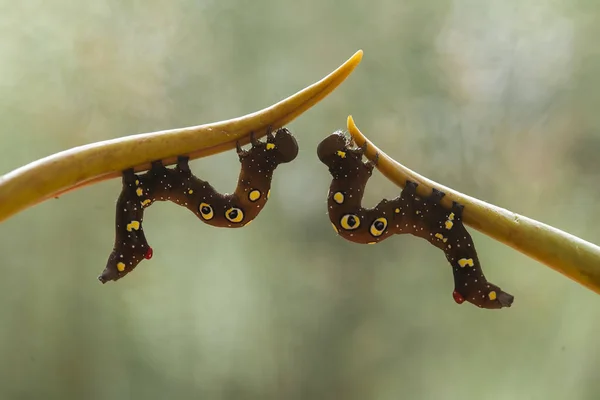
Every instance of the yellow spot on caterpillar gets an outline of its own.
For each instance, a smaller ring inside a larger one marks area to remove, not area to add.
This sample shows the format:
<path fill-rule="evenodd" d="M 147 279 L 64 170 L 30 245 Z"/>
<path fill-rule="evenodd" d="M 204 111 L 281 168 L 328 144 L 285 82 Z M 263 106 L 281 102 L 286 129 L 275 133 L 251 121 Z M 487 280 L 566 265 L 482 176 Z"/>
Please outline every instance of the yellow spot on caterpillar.
<path fill-rule="evenodd" d="M 141 188 L 137 188 L 136 191 L 137 196 L 141 197 L 143 194 L 143 189 Z"/>
<path fill-rule="evenodd" d="M 494 300 L 497 298 L 497 295 L 495 291 L 491 291 L 488 295 L 489 299 L 493 301 Z"/>
<path fill-rule="evenodd" d="M 445 243 L 447 242 L 448 238 L 444 237 L 441 233 L 436 233 L 435 236 L 436 238 L 442 240 L 444 244 Z"/>
<path fill-rule="evenodd" d="M 193 190 L 191 189 L 189 189 L 188 192 L 188 194 L 193 194 Z"/>
<path fill-rule="evenodd" d="M 450 230 L 453 226 L 453 222 L 451 220 L 447 220 L 445 223 L 445 226 L 447 230 Z"/>
<path fill-rule="evenodd" d="M 119 262 L 118 264 L 117 262 L 117 267 L 118 271 L 122 272 L 124 271 L 126 266 L 123 262 Z"/>
<path fill-rule="evenodd" d="M 141 202 L 142 206 L 146 206 L 147 204 L 151 203 L 151 200 L 149 199 L 145 199 L 147 200 L 144 200 Z"/>
<path fill-rule="evenodd" d="M 418 210 L 416 212 L 417 216 L 418 215 L 422 212 Z"/>
<path fill-rule="evenodd" d="M 339 235 L 339 232 L 335 224 L 331 223 L 333 224 L 331 224 L 333 228 L 337 235 L 338 233 Z"/>
<path fill-rule="evenodd" d="M 136 186 L 139 185 L 140 181 L 139 183 L 139 179 L 138 181 L 136 178 L 135 183 Z"/>
<path fill-rule="evenodd" d="M 369 242 L 366 244 L 371 245 L 378 243 L 374 241 L 373 242 Z"/>
<path fill-rule="evenodd" d="M 139 221 L 134 221 L 136 220 L 132 221 L 130 222 L 132 223 L 127 224 L 127 231 L 131 232 L 133 230 L 139 230 L 140 225 Z"/>
<path fill-rule="evenodd" d="M 395 211 L 395 213 L 400 213 L 400 209 L 398 208 L 396 208 Z"/>
<path fill-rule="evenodd" d="M 250 225 L 250 223 L 254 220 L 251 220 L 247 222 L 244 226 L 245 227 L 249 225 Z"/>
<path fill-rule="evenodd" d="M 275 144 L 271 143 L 267 143 L 266 145 L 266 149 L 269 150 L 271 150 L 275 148 L 276 147 Z"/>
<path fill-rule="evenodd" d="M 249 193 L 248 197 L 250 201 L 254 202 L 258 200 L 261 196 L 261 192 L 258 190 L 253 190 Z"/>
<path fill-rule="evenodd" d="M 340 192 L 336 192 L 333 197 L 334 201 L 338 204 L 342 204 L 343 203 L 345 198 L 344 194 Z"/>
<path fill-rule="evenodd" d="M 267 199 L 269 199 L 270 195 L 270 189 L 267 194 Z"/>
<path fill-rule="evenodd" d="M 449 217 L 447 218 L 451 221 L 453 221 L 455 217 L 455 214 L 454 213 L 450 213 Z"/>
<path fill-rule="evenodd" d="M 342 151 L 339 151 L 339 150 L 335 153 L 341 158 L 346 158 L 346 152 Z"/>
<path fill-rule="evenodd" d="M 464 268 L 466 266 L 473 267 L 474 265 L 473 259 L 471 258 L 467 259 L 463 258 L 458 261 L 459 266 Z"/>

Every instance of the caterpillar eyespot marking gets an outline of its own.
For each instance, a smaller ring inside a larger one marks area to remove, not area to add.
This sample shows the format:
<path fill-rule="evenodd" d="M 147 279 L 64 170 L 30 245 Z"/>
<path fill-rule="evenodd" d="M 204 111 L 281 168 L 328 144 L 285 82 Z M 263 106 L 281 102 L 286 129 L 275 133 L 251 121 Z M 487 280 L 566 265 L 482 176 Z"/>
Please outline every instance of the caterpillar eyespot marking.
<path fill-rule="evenodd" d="M 370 244 L 384 240 L 395 234 L 410 234 L 424 239 L 444 252 L 453 272 L 454 284 L 453 299 L 458 305 L 466 301 L 480 308 L 497 309 L 512 306 L 514 296 L 502 291 L 499 287 L 488 282 L 484 275 L 471 237 L 461 221 L 463 206 L 454 202 L 450 210 L 441 205 L 440 201 L 445 194 L 435 188 L 429 196 L 418 196 L 416 192 L 417 186 L 415 182 L 407 181 L 404 189 L 399 196 L 391 200 L 383 200 L 372 208 L 362 208 L 362 202 L 366 185 L 373 171 L 374 164 L 363 161 L 364 148 L 355 148 L 347 137 L 340 132 L 336 132 L 323 140 L 317 147 L 317 154 L 321 162 L 327 166 L 332 179 L 330 184 L 327 208 L 330 220 L 334 227 L 341 227 L 337 232 L 341 237 L 349 241 L 362 244 Z M 336 193 L 344 193 L 343 201 L 339 202 Z M 370 223 L 361 224 L 361 220 Z"/>
<path fill-rule="evenodd" d="M 240 208 L 234 207 L 229 209 L 225 212 L 225 216 L 230 222 L 237 223 L 241 222 L 244 218 L 244 213 Z"/>
<path fill-rule="evenodd" d="M 345 214 L 347 215 L 343 215 L 340 221 L 340 225 L 344 230 L 351 231 L 359 228 L 360 224 L 360 219 L 358 216 L 351 214 Z"/>
<path fill-rule="evenodd" d="M 207 203 L 202 202 L 198 207 L 200 214 L 203 219 L 207 221 L 211 220 L 214 216 L 214 211 L 212 207 Z"/>
<path fill-rule="evenodd" d="M 381 236 L 385 231 L 387 227 L 387 220 L 388 219 L 381 217 L 375 220 L 371 225 L 369 232 L 372 236 L 377 237 Z"/>
<path fill-rule="evenodd" d="M 104 270 L 98 278 L 100 282 L 117 281 L 132 271 L 143 259 L 152 259 L 153 251 L 146 239 L 142 224 L 145 209 L 156 201 L 170 201 L 188 209 L 200 220 L 212 226 L 234 228 L 246 226 L 258 216 L 266 201 L 258 201 L 264 192 L 269 198 L 273 174 L 278 165 L 293 161 L 298 153 L 298 144 L 290 131 L 285 128 L 280 128 L 274 133 L 268 132 L 266 142 L 262 142 L 251 137 L 251 149 L 245 150 L 237 146 L 238 159 L 242 165 L 236 189 L 232 194 L 219 194 L 209 183 L 193 175 L 190 170 L 187 157 L 179 156 L 175 168 L 167 168 L 159 161 L 153 162 L 150 170 L 142 174 L 135 174 L 133 169 L 123 171 L 121 192 L 117 201 L 115 222 L 116 228 L 115 241 Z"/>

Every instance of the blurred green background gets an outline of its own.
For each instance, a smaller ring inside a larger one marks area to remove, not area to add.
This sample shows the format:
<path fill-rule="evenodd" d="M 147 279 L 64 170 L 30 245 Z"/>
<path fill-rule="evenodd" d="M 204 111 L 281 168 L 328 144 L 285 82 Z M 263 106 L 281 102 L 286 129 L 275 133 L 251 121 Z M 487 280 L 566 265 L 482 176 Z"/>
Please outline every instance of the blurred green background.
<path fill-rule="evenodd" d="M 39 158 L 78 145 L 133 134 L 228 119 L 261 109 L 320 79 L 361 48 L 366 53 L 360 66 L 338 90 L 289 126 L 301 145 L 297 160 L 276 170 L 270 202 L 252 226 L 241 230 L 215 229 L 201 223 L 187 210 L 166 202 L 153 206 L 146 214 L 145 229 L 156 255 L 120 282 L 102 286 L 98 280 L 114 241 L 114 207 L 120 188 L 118 179 L 97 184 L 27 210 L 0 224 L 0 399 L 600 399 L 599 297 L 558 274 L 471 229 L 487 278 L 515 296 L 514 307 L 500 311 L 482 310 L 452 301 L 453 277 L 442 252 L 412 236 L 396 236 L 375 247 L 349 244 L 334 234 L 326 215 L 326 196 L 331 176 L 316 156 L 316 146 L 327 134 L 344 127 L 350 113 L 364 133 L 393 157 L 440 183 L 599 243 L 600 150 L 600 53 L 598 47 L 600 3 L 592 1 L 452 0 L 309 0 L 304 2 L 103 0 L 91 2 L 25 0 L 21 2 L 0 2 L 0 172 L 4 173 Z M 194 172 L 223 191 L 232 191 L 240 168 L 234 151 L 192 162 Z M 398 195 L 399 189 L 376 173 L 368 187 L 366 205 Z"/>

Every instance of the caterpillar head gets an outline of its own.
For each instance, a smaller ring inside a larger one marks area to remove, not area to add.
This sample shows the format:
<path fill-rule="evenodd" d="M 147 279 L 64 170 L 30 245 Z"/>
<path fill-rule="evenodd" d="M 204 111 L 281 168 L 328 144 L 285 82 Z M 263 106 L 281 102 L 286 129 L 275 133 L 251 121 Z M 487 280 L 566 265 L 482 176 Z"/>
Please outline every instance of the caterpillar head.
<path fill-rule="evenodd" d="M 317 147 L 317 153 L 319 160 L 327 166 L 331 174 L 334 179 L 350 179 L 355 176 L 355 182 L 365 182 L 371 175 L 374 164 L 367 162 L 363 162 L 362 158 L 364 153 L 364 148 L 352 148 L 352 142 L 341 131 L 337 131 L 325 138 Z"/>
<path fill-rule="evenodd" d="M 287 128 L 281 128 L 276 131 L 275 135 L 268 135 L 266 145 L 266 151 L 273 151 L 276 164 L 287 163 L 293 161 L 297 156 L 299 149 L 297 142 L 295 138 Z"/>

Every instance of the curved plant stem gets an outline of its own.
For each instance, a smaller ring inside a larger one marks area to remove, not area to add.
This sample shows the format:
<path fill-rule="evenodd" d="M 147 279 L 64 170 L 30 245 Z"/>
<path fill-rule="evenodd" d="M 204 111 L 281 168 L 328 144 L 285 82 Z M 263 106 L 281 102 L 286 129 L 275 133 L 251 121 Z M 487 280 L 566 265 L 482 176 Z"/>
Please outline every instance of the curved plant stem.
<path fill-rule="evenodd" d="M 403 188 L 407 179 L 419 184 L 417 191 L 422 196 L 429 195 L 433 186 L 446 193 L 442 203 L 449 207 L 453 200 L 465 205 L 463 217 L 465 223 L 490 237 L 503 243 L 540 262 L 595 292 L 600 294 L 600 247 L 567 233 L 537 221 L 466 195 L 432 181 L 407 168 L 384 153 L 365 137 L 354 123 L 352 116 L 348 116 L 347 127 L 349 132 L 358 146 L 367 144 L 366 157 L 372 161 L 378 153 L 377 169 L 391 181 Z"/>
<path fill-rule="evenodd" d="M 289 123 L 328 95 L 346 79 L 361 61 L 363 52 L 359 50 L 343 64 L 323 79 L 287 98 L 265 109 L 237 118 L 205 125 L 134 135 L 73 148 L 36 161 L 8 173 L 0 178 L 0 222 L 18 212 L 45 200 L 84 186 L 120 176 L 123 170 L 133 168 L 137 172 L 149 169 L 151 160 L 162 160 L 165 165 L 175 164 L 177 155 L 187 155 L 192 159 L 211 155 L 235 148 L 237 140 L 243 145 L 249 143 L 249 133 L 254 132 L 256 138 L 264 137 L 268 128 L 277 129 Z"/>

